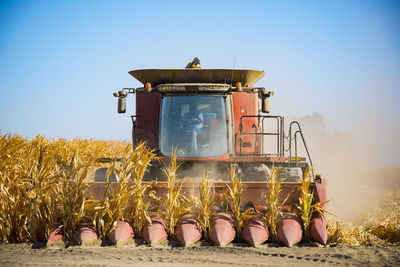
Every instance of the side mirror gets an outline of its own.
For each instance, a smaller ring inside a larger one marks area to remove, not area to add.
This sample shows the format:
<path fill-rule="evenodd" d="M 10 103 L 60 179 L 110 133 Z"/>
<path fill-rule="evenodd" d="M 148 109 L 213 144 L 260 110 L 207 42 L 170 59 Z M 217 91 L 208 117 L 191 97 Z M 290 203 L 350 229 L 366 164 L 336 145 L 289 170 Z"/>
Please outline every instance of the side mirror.
<path fill-rule="evenodd" d="M 118 100 L 118 113 L 126 113 L 126 97 L 119 97 Z"/>
<path fill-rule="evenodd" d="M 266 97 L 265 95 L 262 100 L 262 112 L 265 113 L 270 113 L 270 105 L 269 96 Z"/>
<path fill-rule="evenodd" d="M 266 90 L 264 90 L 261 92 L 262 104 L 262 112 L 265 113 L 270 113 L 270 103 L 269 99 L 274 93 L 274 92 Z"/>
<path fill-rule="evenodd" d="M 123 90 L 118 92 L 117 92 L 113 94 L 115 97 L 118 97 L 118 105 L 117 112 L 120 113 L 126 113 L 126 102 L 127 92 Z"/>

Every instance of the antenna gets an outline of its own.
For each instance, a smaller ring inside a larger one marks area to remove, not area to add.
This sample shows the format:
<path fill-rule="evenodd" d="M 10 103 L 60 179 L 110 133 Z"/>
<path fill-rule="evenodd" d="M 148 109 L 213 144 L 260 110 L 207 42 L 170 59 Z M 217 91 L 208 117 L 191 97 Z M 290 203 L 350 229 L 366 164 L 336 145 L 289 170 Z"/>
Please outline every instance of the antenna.
<path fill-rule="evenodd" d="M 233 67 L 232 67 L 231 82 L 231 88 L 233 84 L 233 77 L 235 66 L 236 60 L 236 56 L 234 56 Z"/>

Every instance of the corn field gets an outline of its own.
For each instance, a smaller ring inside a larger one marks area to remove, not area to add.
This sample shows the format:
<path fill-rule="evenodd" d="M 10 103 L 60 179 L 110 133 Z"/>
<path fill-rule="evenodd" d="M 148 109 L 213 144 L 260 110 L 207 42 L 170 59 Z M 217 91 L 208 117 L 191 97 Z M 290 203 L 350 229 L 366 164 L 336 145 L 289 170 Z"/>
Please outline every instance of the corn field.
<path fill-rule="evenodd" d="M 0 243 L 38 242 L 47 240 L 52 226 L 56 223 L 61 223 L 67 236 L 71 236 L 80 223 L 92 223 L 98 204 L 94 199 L 85 194 L 89 184 L 87 177 L 98 167 L 105 165 L 97 160 L 109 157 L 121 157 L 128 144 L 123 142 L 86 140 L 75 139 L 71 140 L 63 139 L 54 140 L 41 136 L 36 136 L 31 140 L 15 135 L 0 135 Z"/>
<path fill-rule="evenodd" d="M 86 224 L 93 225 L 102 239 L 106 239 L 118 220 L 128 221 L 133 227 L 137 237 L 146 223 L 151 223 L 149 209 L 151 199 L 158 203 L 158 213 L 166 219 L 169 234 L 173 236 L 176 223 L 182 214 L 190 212 L 196 215 L 205 233 L 210 226 L 209 219 L 215 212 L 213 207 L 224 200 L 232 214 L 236 229 L 239 233 L 245 220 L 258 215 L 249 210 L 240 210 L 240 201 L 242 193 L 245 189 L 241 183 L 235 168 L 227 169 L 230 175 L 230 180 L 220 200 L 215 197 L 212 185 L 207 178 L 208 174 L 206 170 L 199 184 L 199 197 L 186 197 L 181 193 L 182 181 L 175 175 L 180 165 L 176 163 L 175 154 L 163 170 L 167 180 L 164 185 L 167 196 L 156 196 L 154 191 L 150 191 L 155 182 L 143 183 L 144 174 L 149 165 L 158 160 L 155 153 L 142 143 L 133 149 L 131 144 L 124 142 L 74 139 L 50 139 L 43 136 L 36 136 L 30 140 L 17 135 L 0 135 L 0 243 L 42 242 L 47 240 L 53 225 L 61 225 L 66 238 L 71 238 L 79 225 Z M 376 216 L 366 216 L 364 225 L 360 225 L 328 221 L 328 243 L 332 245 L 341 243 L 359 245 L 400 244 L 400 189 L 388 195 L 370 212 Z M 265 197 L 267 212 L 263 218 L 269 225 L 276 225 L 281 215 L 282 204 L 278 200 L 281 185 L 278 179 L 279 169 L 272 168 L 266 175 L 270 191 Z M 300 186 L 299 214 L 303 221 L 305 230 L 308 226 L 311 214 L 320 209 L 319 203 L 314 204 L 310 187 L 310 178 L 306 174 Z M 105 188 L 102 200 L 95 199 L 88 191 L 94 173 L 97 168 L 107 168 Z M 110 176 L 116 177 L 116 182 L 111 182 Z M 272 236 L 276 237 L 276 232 L 272 232 Z M 143 197 L 146 190 L 147 198 Z"/>

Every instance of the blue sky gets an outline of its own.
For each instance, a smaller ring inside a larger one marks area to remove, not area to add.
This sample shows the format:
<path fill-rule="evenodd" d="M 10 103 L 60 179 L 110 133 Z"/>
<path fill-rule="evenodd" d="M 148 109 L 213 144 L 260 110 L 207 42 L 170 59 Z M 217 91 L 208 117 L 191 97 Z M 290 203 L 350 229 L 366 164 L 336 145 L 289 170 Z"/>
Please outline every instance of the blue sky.
<path fill-rule="evenodd" d="M 257 84 L 275 91 L 271 104 L 272 113 L 290 116 L 303 116 L 318 112 L 322 115 L 329 132 L 349 133 L 357 144 L 383 148 L 382 161 L 390 161 L 390 165 L 400 165 L 396 155 L 400 148 L 400 122 L 399 118 L 400 76 L 400 1 L 167 1 L 36 1 L 0 0 L 0 129 L 3 134 L 10 132 L 30 137 L 41 134 L 51 137 L 114 139 L 130 139 L 131 124 L 129 115 L 134 111 L 133 99 L 128 99 L 128 115 L 116 115 L 116 101 L 111 93 L 125 87 L 135 87 L 141 85 L 128 74 L 128 70 L 148 68 L 182 68 L 195 56 L 199 57 L 204 68 L 231 68 L 236 55 L 236 68 L 265 70 L 266 76 Z"/>

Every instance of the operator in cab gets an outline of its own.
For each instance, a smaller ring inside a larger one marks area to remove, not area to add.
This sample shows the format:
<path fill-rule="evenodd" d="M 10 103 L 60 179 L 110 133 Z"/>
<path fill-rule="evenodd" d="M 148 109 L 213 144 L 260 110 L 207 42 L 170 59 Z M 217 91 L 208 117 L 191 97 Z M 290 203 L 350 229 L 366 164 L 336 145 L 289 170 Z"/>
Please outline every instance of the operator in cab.
<path fill-rule="evenodd" d="M 184 115 L 182 119 L 184 124 L 184 127 L 185 131 L 189 131 L 190 132 L 194 130 L 198 133 L 196 134 L 201 134 L 203 133 L 202 128 L 203 128 L 204 118 L 202 113 L 198 111 L 196 105 L 192 103 L 190 106 L 190 110 Z"/>

